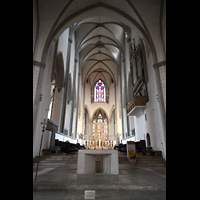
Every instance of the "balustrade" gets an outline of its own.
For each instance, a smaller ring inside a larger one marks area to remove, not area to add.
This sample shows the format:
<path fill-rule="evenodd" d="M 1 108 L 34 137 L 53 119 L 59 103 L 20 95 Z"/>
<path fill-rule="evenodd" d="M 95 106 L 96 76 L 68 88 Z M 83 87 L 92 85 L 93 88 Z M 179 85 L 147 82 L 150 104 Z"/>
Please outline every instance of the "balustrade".
<path fill-rule="evenodd" d="M 145 107 L 146 105 L 147 100 L 148 102 L 148 96 L 137 96 L 133 97 L 133 99 L 128 103 L 127 108 L 127 114 L 129 115 L 136 106 L 141 106 Z"/>

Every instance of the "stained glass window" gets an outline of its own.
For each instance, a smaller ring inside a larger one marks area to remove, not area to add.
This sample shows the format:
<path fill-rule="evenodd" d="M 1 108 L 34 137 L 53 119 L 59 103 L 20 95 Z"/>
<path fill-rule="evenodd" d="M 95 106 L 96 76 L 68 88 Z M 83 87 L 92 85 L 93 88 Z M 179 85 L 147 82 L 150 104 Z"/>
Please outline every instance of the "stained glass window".
<path fill-rule="evenodd" d="M 94 87 L 94 102 L 106 102 L 106 87 L 103 81 L 102 80 L 98 80 L 100 81 L 97 81 Z"/>

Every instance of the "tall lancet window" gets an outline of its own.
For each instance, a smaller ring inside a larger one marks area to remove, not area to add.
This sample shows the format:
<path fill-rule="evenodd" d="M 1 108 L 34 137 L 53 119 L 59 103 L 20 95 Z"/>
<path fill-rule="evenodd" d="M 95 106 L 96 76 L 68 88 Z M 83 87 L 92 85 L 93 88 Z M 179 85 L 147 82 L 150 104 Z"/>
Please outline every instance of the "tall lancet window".
<path fill-rule="evenodd" d="M 97 81 L 94 87 L 94 102 L 106 102 L 106 87 L 103 81 L 102 80 L 98 80 L 100 81 Z"/>

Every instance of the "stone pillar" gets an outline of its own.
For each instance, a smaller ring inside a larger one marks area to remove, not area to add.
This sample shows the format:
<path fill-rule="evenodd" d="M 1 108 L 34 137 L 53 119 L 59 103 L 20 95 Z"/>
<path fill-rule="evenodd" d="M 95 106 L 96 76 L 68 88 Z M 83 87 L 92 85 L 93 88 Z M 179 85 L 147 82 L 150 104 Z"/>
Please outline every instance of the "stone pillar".
<path fill-rule="evenodd" d="M 37 89 L 38 81 L 39 77 L 40 67 L 36 65 L 36 62 L 38 61 L 33 61 L 33 105 L 34 107 L 35 98 Z"/>
<path fill-rule="evenodd" d="M 75 135 L 74 131 L 76 131 L 72 128 L 74 127 L 72 126 L 74 122 L 73 122 L 75 119 L 76 114 L 75 112 L 76 104 L 75 106 L 76 102 L 75 101 L 77 97 L 76 96 L 76 76 L 77 66 L 78 60 L 75 59 L 74 61 L 75 61 L 74 65 L 73 76 L 73 82 L 72 86 L 73 84 L 73 90 L 72 88 L 73 94 L 72 103 L 71 118 L 71 122 L 69 127 L 69 131 L 72 133 L 72 137 L 76 136 Z"/>
<path fill-rule="evenodd" d="M 47 77 L 48 74 L 45 74 L 45 68 L 46 64 L 43 63 L 35 60 L 33 60 L 33 72 L 35 75 L 33 78 L 33 88 L 35 88 L 33 92 L 33 158 L 38 155 L 38 150 L 40 146 L 41 136 L 41 126 L 40 122 L 45 118 L 46 118 L 48 110 L 44 111 L 44 107 L 47 107 L 46 102 L 45 100 L 44 102 L 44 91 L 46 88 L 44 90 L 44 82 L 46 81 Z M 37 70 L 37 74 L 36 72 Z M 43 109 L 43 113 L 42 111 Z"/>
<path fill-rule="evenodd" d="M 64 85 L 64 89 L 62 101 L 61 111 L 60 122 L 60 128 L 59 132 L 63 132 L 64 130 L 64 122 L 65 118 L 66 104 L 67 95 L 68 79 L 67 81 L 68 77 L 69 69 L 70 61 L 71 47 L 72 39 L 69 38 L 68 41 L 67 55 L 66 64 L 66 69 L 65 76 Z"/>
<path fill-rule="evenodd" d="M 166 119 L 164 103 L 163 98 L 162 88 L 160 78 L 159 67 L 164 66 L 166 65 L 166 61 L 161 61 L 163 62 L 155 63 L 153 66 L 155 70 L 156 85 L 158 93 L 157 96 L 158 101 L 159 105 L 160 116 L 161 120 L 161 124 L 163 140 L 163 149 L 164 147 L 163 152 L 164 150 L 163 154 L 164 154 L 163 156 L 166 161 Z"/>
<path fill-rule="evenodd" d="M 121 99 L 120 97 L 121 101 L 121 113 L 122 127 L 122 138 L 124 139 L 125 138 L 124 135 L 124 124 L 123 111 L 123 105 L 122 98 L 123 100 L 122 95 L 122 77 L 121 72 L 119 72 L 120 80 L 120 95 Z"/>
<path fill-rule="evenodd" d="M 77 112 L 76 113 L 76 120 L 75 129 L 75 133 L 77 133 L 78 120 L 78 116 L 79 110 L 78 111 L 79 107 L 78 103 L 79 101 L 79 96 L 80 82 L 80 77 L 81 73 L 79 72 L 78 72 L 78 81 L 77 90 L 76 105 Z"/>
<path fill-rule="evenodd" d="M 127 117 L 128 119 L 126 106 L 127 100 L 127 85 L 126 68 L 125 58 L 123 55 L 121 58 L 122 61 L 121 66 L 121 77 L 120 75 L 121 79 L 120 77 L 121 99 L 122 103 L 121 104 L 121 108 L 122 124 L 122 133 L 124 139 L 126 136 L 125 134 L 129 132 L 129 127 Z M 122 82 L 124 83 L 124 87 L 122 86 Z"/>
<path fill-rule="evenodd" d="M 119 144 L 119 135 L 120 134 L 116 133 L 116 143 L 117 147 Z"/>
<path fill-rule="evenodd" d="M 54 88 L 53 100 L 52 105 L 51 117 L 50 119 L 58 124 L 60 124 L 60 116 L 62 103 L 62 99 L 63 89 L 60 91 L 56 88 Z"/>

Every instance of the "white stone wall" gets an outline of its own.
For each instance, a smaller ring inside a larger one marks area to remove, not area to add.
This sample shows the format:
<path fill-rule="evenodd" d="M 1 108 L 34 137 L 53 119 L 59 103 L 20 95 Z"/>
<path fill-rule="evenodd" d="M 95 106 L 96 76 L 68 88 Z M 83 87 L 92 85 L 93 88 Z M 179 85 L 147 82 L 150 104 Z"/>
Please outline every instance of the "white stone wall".
<path fill-rule="evenodd" d="M 63 88 L 62 89 L 59 93 L 56 87 L 55 91 L 53 103 L 52 118 L 51 120 L 58 124 L 60 123 L 61 108 L 62 102 Z"/>
<path fill-rule="evenodd" d="M 162 133 L 161 120 L 160 116 L 159 105 L 156 94 L 158 93 L 156 89 L 155 72 L 153 66 L 152 52 L 151 54 L 150 52 L 149 58 L 146 53 L 146 55 L 147 66 L 148 76 L 150 77 L 148 82 L 147 85 L 149 97 L 149 101 L 146 104 L 146 106 L 143 113 L 139 116 L 134 116 L 135 133 L 136 137 L 132 137 L 126 138 L 121 142 L 126 143 L 128 142 L 126 141 L 138 141 L 146 139 L 146 134 L 149 133 L 151 142 L 151 144 L 154 150 L 159 150 L 163 152 L 163 156 L 165 159 L 165 155 L 164 153 L 162 144 L 160 144 L 164 142 L 163 134 Z M 164 76 L 164 71 L 161 70 L 161 75 Z M 147 120 L 145 120 L 145 115 L 146 113 Z M 146 52 L 146 48 L 145 47 L 145 52 Z"/>
<path fill-rule="evenodd" d="M 60 52 L 58 51 L 62 52 L 63 56 L 64 64 L 64 76 L 66 72 L 66 63 L 67 55 L 68 41 L 69 33 L 69 29 L 66 29 L 60 36 L 58 42 L 58 47 L 57 52 Z"/>
<path fill-rule="evenodd" d="M 132 136 L 132 129 L 136 129 L 135 128 L 134 116 L 129 116 L 129 132 L 130 130 L 129 136 Z"/>
<path fill-rule="evenodd" d="M 39 111 L 36 117 L 35 122 L 35 127 L 33 131 L 33 159 L 39 153 L 40 141 L 41 143 L 42 127 L 41 122 L 45 119 L 47 118 L 48 111 L 50 99 L 51 91 L 51 78 L 50 80 L 53 63 L 53 59 L 52 55 L 50 51 L 48 51 L 47 58 L 47 60 L 45 68 L 40 68 L 41 71 L 42 69 L 43 77 L 41 81 L 41 90 L 42 98 L 39 102 L 37 107 Z M 42 144 L 41 151 L 44 149 L 49 148 L 49 145 L 48 147 L 51 134 L 46 134 L 46 131 L 45 131 Z M 54 50 L 55 44 L 55 42 L 52 46 L 52 51 Z"/>

